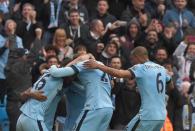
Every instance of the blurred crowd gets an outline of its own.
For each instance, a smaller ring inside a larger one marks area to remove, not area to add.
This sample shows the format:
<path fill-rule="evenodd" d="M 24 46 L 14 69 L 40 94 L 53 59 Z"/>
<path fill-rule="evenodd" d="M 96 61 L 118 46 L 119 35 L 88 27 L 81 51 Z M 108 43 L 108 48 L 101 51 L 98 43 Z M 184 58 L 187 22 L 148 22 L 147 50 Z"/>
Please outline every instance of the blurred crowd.
<path fill-rule="evenodd" d="M 146 47 L 149 53 L 150 60 L 164 66 L 172 77 L 175 87 L 173 91 L 167 91 L 167 119 L 162 131 L 191 131 L 195 129 L 195 32 L 195 0 L 0 0 L 0 115 L 0 130 L 8 125 L 10 131 L 15 131 L 16 122 L 20 113 L 19 109 L 24 101 L 20 98 L 20 93 L 31 87 L 36 80 L 52 65 L 57 65 L 67 58 L 74 58 L 82 54 L 89 53 L 93 54 L 97 60 L 102 62 L 106 65 L 119 69 L 126 69 L 132 66 L 129 57 L 132 49 L 138 46 L 142 46 Z M 113 81 L 112 98 L 115 109 L 110 125 L 110 129 L 124 129 L 125 125 L 132 119 L 139 110 L 140 106 L 140 96 L 137 90 L 135 80 L 118 78 L 113 77 Z M 59 104 L 58 110 L 56 116 L 66 116 L 64 97 Z M 4 114 L 2 110 L 6 110 L 8 116 L 8 120 L 3 118 Z"/>

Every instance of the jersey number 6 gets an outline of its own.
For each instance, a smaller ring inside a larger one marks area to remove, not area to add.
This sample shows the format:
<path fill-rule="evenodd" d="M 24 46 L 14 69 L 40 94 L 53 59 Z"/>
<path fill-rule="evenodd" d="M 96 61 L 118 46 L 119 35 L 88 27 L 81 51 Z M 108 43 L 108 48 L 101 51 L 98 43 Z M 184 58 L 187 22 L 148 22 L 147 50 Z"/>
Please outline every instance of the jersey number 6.
<path fill-rule="evenodd" d="M 156 79 L 157 89 L 158 93 L 163 93 L 164 85 L 162 80 L 160 79 L 161 73 L 158 73 Z"/>

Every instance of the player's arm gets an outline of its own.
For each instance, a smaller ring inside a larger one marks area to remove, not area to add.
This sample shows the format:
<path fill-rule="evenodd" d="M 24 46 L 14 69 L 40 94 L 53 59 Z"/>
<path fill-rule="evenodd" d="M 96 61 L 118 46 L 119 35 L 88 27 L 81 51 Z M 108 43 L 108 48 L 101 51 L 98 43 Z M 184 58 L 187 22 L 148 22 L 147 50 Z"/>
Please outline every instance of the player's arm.
<path fill-rule="evenodd" d="M 100 64 L 93 60 L 90 60 L 86 62 L 85 61 L 84 65 L 86 68 L 93 69 L 98 69 L 102 70 L 102 71 L 107 73 L 112 76 L 120 78 L 130 78 L 132 77 L 132 73 L 130 71 L 126 70 L 120 70 L 109 67 L 104 65 Z"/>
<path fill-rule="evenodd" d="M 40 90 L 36 91 L 31 91 L 31 88 L 28 89 L 24 91 L 25 92 L 20 93 L 20 96 L 23 101 L 25 101 L 31 98 L 41 101 L 43 101 L 47 100 L 47 97 L 44 95 L 43 94 L 44 92 Z"/>
<path fill-rule="evenodd" d="M 73 68 L 74 67 L 66 67 L 58 68 L 54 65 L 53 64 L 49 70 L 49 74 L 50 72 L 51 76 L 56 77 L 64 77 L 71 76 L 77 73 L 76 72 Z"/>

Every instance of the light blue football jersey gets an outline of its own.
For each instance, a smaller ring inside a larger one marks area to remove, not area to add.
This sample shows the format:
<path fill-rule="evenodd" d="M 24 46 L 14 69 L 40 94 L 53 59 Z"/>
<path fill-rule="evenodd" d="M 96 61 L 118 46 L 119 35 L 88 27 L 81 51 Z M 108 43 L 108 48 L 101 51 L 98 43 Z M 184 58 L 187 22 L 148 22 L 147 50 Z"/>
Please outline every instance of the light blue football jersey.
<path fill-rule="evenodd" d="M 71 66 L 72 67 L 57 68 L 56 66 L 52 66 L 49 70 L 52 76 L 57 77 L 69 76 L 78 73 L 77 77 L 81 82 L 81 84 L 85 87 L 86 91 L 86 101 L 84 106 L 84 110 L 92 110 L 102 108 L 109 107 L 113 108 L 111 100 L 111 84 L 109 78 L 107 74 L 98 69 L 86 69 L 83 65 L 84 61 Z"/>
<path fill-rule="evenodd" d="M 47 71 L 43 76 L 41 76 L 38 80 L 33 86 L 32 91 L 38 90 L 42 90 L 44 91 L 44 95 L 47 96 L 47 100 L 42 102 L 34 99 L 30 99 L 24 103 L 20 110 L 22 111 L 22 113 L 29 117 L 33 119 L 38 120 L 44 121 L 48 129 L 48 130 L 52 130 L 54 120 L 54 116 L 57 108 L 57 105 L 61 98 L 64 92 L 63 93 L 62 87 L 63 83 L 63 79 L 61 78 L 55 78 L 51 76 Z"/>
<path fill-rule="evenodd" d="M 169 75 L 166 73 L 166 69 L 164 67 L 150 61 L 148 61 L 143 64 L 139 64 L 135 65 L 131 68 L 128 70 L 132 71 L 135 76 L 135 77 L 137 84 L 141 97 L 141 105 L 139 113 L 141 121 L 142 120 L 165 120 L 166 116 L 165 94 L 165 90 L 166 84 L 171 79 Z"/>
<path fill-rule="evenodd" d="M 86 100 L 85 97 L 85 88 L 78 82 L 80 81 L 73 81 L 71 85 L 70 86 L 69 85 L 65 94 L 66 98 L 66 108 L 67 114 L 65 122 L 65 131 L 71 131 L 71 130 L 73 127 L 76 121 L 84 106 L 85 100 Z"/>
<path fill-rule="evenodd" d="M 111 100 L 111 85 L 110 80 L 107 74 L 102 71 L 98 69 L 86 69 L 83 65 L 84 62 L 80 62 L 76 64 L 72 66 L 71 66 L 78 74 L 77 76 L 78 78 L 84 86 L 86 89 L 86 101 L 84 107 L 85 110 L 90 110 L 102 108 L 109 107 L 113 108 Z"/>

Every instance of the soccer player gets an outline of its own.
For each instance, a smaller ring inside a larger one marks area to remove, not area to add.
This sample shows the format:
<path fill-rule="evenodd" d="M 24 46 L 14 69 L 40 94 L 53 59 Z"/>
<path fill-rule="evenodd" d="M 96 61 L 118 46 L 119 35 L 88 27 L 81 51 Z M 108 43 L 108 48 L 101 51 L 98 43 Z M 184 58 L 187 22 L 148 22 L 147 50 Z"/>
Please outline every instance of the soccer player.
<path fill-rule="evenodd" d="M 48 70 L 46 70 L 44 74 L 37 80 L 30 91 L 31 92 L 39 92 L 43 91 L 44 92 L 43 95 L 47 97 L 47 100 L 43 101 L 41 101 L 34 99 L 28 99 L 23 105 L 20 109 L 22 113 L 18 119 L 17 124 L 17 131 L 28 131 L 26 130 L 35 131 L 41 130 L 48 131 L 52 131 L 53 126 L 54 116 L 56 111 L 57 105 L 59 101 L 64 94 L 64 90 L 66 90 L 62 88 L 63 84 L 63 83 L 68 84 L 70 83 L 66 80 L 68 78 L 55 78 L 50 75 Z M 58 62 L 56 64 L 60 62 L 58 60 Z M 65 63 L 66 62 L 62 63 L 65 64 Z"/>
<path fill-rule="evenodd" d="M 66 77 L 65 79 L 52 77 L 48 71 L 46 71 L 36 82 L 30 92 L 32 92 L 30 94 L 34 94 L 33 92 L 40 93 L 37 95 L 39 96 L 33 95 L 33 98 L 37 98 L 36 99 L 28 99 L 21 108 L 22 113 L 19 118 L 17 122 L 17 131 L 43 131 L 52 131 L 53 124 L 55 112 L 56 112 L 57 105 L 61 97 L 65 93 L 69 86 L 71 87 L 71 83 L 73 79 L 74 78 L 68 78 Z M 28 91 L 21 95 L 24 97 L 22 98 L 29 97 L 25 95 L 29 93 L 29 89 Z M 75 116 L 73 115 L 69 115 L 69 119 L 67 120 L 72 120 L 72 116 Z M 48 99 L 44 101 L 39 101 L 39 100 L 43 100 L 45 99 L 44 95 Z M 62 87 L 63 83 L 67 88 L 66 89 Z M 86 55 L 86 59 L 88 59 L 88 55 Z M 85 60 L 85 57 L 80 58 Z M 38 97 L 40 99 L 36 100 Z M 43 94 L 42 96 L 42 92 L 44 92 Z M 75 122 L 75 117 L 74 120 Z"/>
<path fill-rule="evenodd" d="M 42 76 L 41 76 L 35 84 L 34 84 L 32 89 L 31 90 L 31 91 L 44 90 L 44 95 L 47 96 L 47 100 L 42 102 L 35 99 L 30 99 L 26 101 L 24 105 L 20 109 L 22 113 L 18 119 L 17 124 L 17 131 L 42 131 L 52 131 L 54 118 L 55 113 L 57 106 L 57 105 L 63 94 L 62 92 L 63 78 L 55 78 L 50 75 L 49 72 L 47 72 Z"/>
<path fill-rule="evenodd" d="M 120 78 L 124 77 L 125 78 L 135 78 L 138 86 L 141 97 L 141 107 L 139 113 L 132 119 L 128 125 L 126 130 L 129 131 L 160 131 L 166 117 L 165 95 L 165 88 L 167 83 L 169 87 L 169 88 L 173 88 L 172 82 L 170 76 L 168 76 L 165 68 L 157 64 L 150 61 L 149 61 L 148 57 L 148 53 L 146 49 L 146 48 L 139 46 L 134 49 L 131 53 L 131 55 L 132 61 L 135 65 L 127 70 L 120 70 L 108 67 L 100 64 L 92 60 L 85 62 L 85 67 L 93 69 L 97 68 L 113 76 Z"/>
<path fill-rule="evenodd" d="M 82 111 L 78 118 L 74 127 L 73 130 L 78 131 L 107 131 L 108 126 L 111 118 L 112 117 L 113 109 L 112 103 L 110 98 L 111 92 L 111 88 L 110 81 L 108 75 L 100 70 L 95 69 L 91 70 L 86 70 L 83 65 L 84 61 L 83 61 L 72 65 L 71 67 L 57 68 L 56 66 L 52 66 L 49 70 L 51 75 L 54 77 L 64 77 L 73 75 L 78 73 L 77 77 L 85 88 L 86 93 L 85 97 L 86 99 L 83 110 Z"/>
<path fill-rule="evenodd" d="M 66 107 L 67 115 L 65 121 L 64 127 L 64 131 L 71 131 L 76 121 L 76 120 L 81 112 L 84 106 L 85 98 L 85 90 L 84 88 L 79 81 L 78 82 L 76 78 L 72 83 L 73 84 L 69 85 L 65 93 L 66 97 Z"/>

